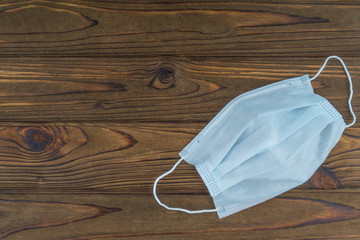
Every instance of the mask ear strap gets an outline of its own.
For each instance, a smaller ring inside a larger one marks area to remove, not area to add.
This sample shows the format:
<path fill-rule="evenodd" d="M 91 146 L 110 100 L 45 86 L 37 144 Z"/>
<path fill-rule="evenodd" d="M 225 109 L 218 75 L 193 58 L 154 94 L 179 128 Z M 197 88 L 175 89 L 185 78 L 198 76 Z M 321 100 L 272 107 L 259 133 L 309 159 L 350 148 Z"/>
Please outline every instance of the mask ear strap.
<path fill-rule="evenodd" d="M 337 59 L 342 65 L 347 76 L 349 83 L 350 87 L 350 92 L 348 101 L 349 109 L 353 117 L 353 121 L 349 124 L 345 126 L 347 128 L 355 124 L 356 120 L 356 116 L 353 110 L 351 102 L 353 95 L 353 89 L 352 80 L 349 72 L 345 64 L 341 58 L 337 56 L 329 56 L 325 61 L 324 63 L 317 73 L 314 77 L 310 78 L 310 82 L 311 81 L 318 77 L 323 70 L 327 64 L 328 61 L 333 58 Z"/>
<path fill-rule="evenodd" d="M 158 197 L 156 191 L 157 185 L 159 181 L 159 180 L 173 172 L 183 159 L 182 157 L 178 162 L 176 162 L 172 168 L 168 171 L 158 177 L 155 181 L 153 187 L 153 194 L 155 199 L 158 203 L 160 205 L 165 208 L 169 210 L 180 211 L 185 212 L 191 214 L 201 213 L 212 212 L 216 212 L 219 210 L 217 209 L 213 209 L 195 210 L 193 211 L 181 208 L 176 208 L 170 207 L 161 202 Z"/>

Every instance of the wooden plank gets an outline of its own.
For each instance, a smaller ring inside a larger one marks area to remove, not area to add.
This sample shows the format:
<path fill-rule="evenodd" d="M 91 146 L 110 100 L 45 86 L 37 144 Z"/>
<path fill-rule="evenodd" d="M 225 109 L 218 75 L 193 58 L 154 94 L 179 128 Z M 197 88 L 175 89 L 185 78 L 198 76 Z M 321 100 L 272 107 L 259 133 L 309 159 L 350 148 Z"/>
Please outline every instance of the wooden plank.
<path fill-rule="evenodd" d="M 158 205 L 151 196 L 136 195 L 94 194 L 10 194 L 0 194 L 0 211 L 1 215 L 0 234 L 8 240 L 35 240 L 50 239 L 54 240 L 133 239 L 230 239 L 237 235 L 247 239 L 339 239 L 360 239 L 360 191 L 326 191 L 296 192 L 292 191 L 254 207 L 220 220 L 215 213 L 189 215 L 185 213 L 168 211 Z M 169 204 L 194 209 L 209 208 L 213 207 L 209 196 L 193 195 L 162 195 L 160 199 Z"/>
<path fill-rule="evenodd" d="M 124 59 L 52 58 L 20 58 L 12 59 L 4 58 L 0 59 L 0 121 L 39 121 L 121 121 L 125 122 L 134 121 L 200 121 L 207 122 L 233 98 L 247 91 L 281 80 L 306 74 L 314 75 L 322 64 L 325 58 L 295 58 L 291 59 L 277 58 L 268 59 L 218 58 L 206 58 L 200 59 L 161 57 L 157 58 Z M 338 62 L 331 60 L 321 76 L 313 81 L 315 92 L 327 98 L 340 112 L 348 123 L 352 120 L 348 108 L 347 101 L 349 93 L 346 75 Z M 359 64 L 360 58 L 346 58 L 345 61 L 353 78 L 355 92 L 352 103 L 355 112 L 360 112 L 360 96 L 359 89 L 360 69 Z M 360 126 L 359 121 L 356 126 Z"/>
<path fill-rule="evenodd" d="M 284 79 L 307 74 L 314 75 L 328 55 L 336 54 L 344 57 L 354 81 L 354 93 L 353 106 L 356 113 L 360 111 L 359 77 L 360 69 L 359 23 L 360 1 L 321 0 L 315 3 L 301 0 L 229 1 L 196 1 L 160 0 L 156 1 L 30 0 L 5 0 L 0 2 L 0 216 L 0 239 L 16 240 L 175 239 L 340 239 L 360 239 L 360 121 L 346 131 L 325 162 L 308 182 L 297 188 L 267 202 L 221 220 L 214 214 L 188 215 L 184 213 L 167 211 L 156 203 L 151 194 L 154 179 L 170 168 L 178 158 L 178 152 L 233 98 L 244 92 Z M 202 181 L 192 166 L 182 163 L 175 172 L 161 181 L 158 190 L 160 199 L 170 206 L 192 209 L 213 208 L 212 201 Z M 313 82 L 315 91 L 328 99 L 341 113 L 347 122 L 352 121 L 347 104 L 349 86 L 341 65 L 332 60 L 321 76 Z"/>
<path fill-rule="evenodd" d="M 0 191 L 5 192 L 105 192 L 151 194 L 153 182 L 157 177 L 172 167 L 178 158 L 178 152 L 204 127 L 203 123 L 162 123 L 49 123 L 45 125 L 37 124 L 27 125 L 14 123 L 6 125 L 2 122 L 0 129 Z M 327 160 L 310 181 L 299 188 L 333 189 L 347 187 L 360 188 L 360 128 L 348 128 L 340 141 L 330 154 Z M 182 163 L 175 172 L 161 181 L 158 189 L 159 193 L 186 193 L 190 194 L 207 193 L 207 189 L 194 168 L 190 164 Z"/>
<path fill-rule="evenodd" d="M 59 1 L 39 0 L 35 1 L 7 0 L 0 3 L 0 56 L 124 56 L 128 57 L 141 56 L 179 55 L 184 56 L 257 56 L 261 57 L 272 56 L 321 56 L 333 53 L 349 56 L 359 56 L 360 47 L 358 43 L 360 34 L 357 18 L 360 14 L 359 1 L 342 1 L 325 0 L 313 2 L 295 1 L 266 1 L 260 2 L 246 1 L 224 1 L 220 4 L 212 1 L 194 1 L 190 2 L 158 1 L 152 3 L 141 1 L 79 1 L 75 0 Z"/>

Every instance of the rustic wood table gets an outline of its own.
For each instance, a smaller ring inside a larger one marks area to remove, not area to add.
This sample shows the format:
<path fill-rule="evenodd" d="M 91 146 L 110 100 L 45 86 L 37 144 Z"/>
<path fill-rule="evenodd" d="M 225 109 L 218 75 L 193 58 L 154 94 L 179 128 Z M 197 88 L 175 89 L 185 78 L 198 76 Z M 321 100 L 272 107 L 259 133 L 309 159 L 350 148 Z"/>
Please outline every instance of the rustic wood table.
<path fill-rule="evenodd" d="M 297 188 L 259 205 L 220 220 L 215 213 L 191 215 L 166 210 L 157 204 L 152 195 L 152 185 L 157 176 L 169 169 L 179 158 L 178 153 L 231 99 L 242 93 L 267 84 L 306 74 L 313 76 L 328 55 L 338 55 L 344 59 L 353 78 L 354 90 L 353 107 L 358 116 L 360 111 L 360 1 L 334 0 L 308 1 L 297 0 L 235 1 L 135 1 L 69 0 L 61 1 L 39 0 L 5 0 L 0 2 L 0 180 L 0 238 L 11 240 L 39 240 L 192 239 L 360 239 L 360 121 L 345 131 L 341 139 L 323 164 L 309 181 Z M 212 200 L 200 177 L 191 165 L 182 163 L 175 172 L 161 181 L 158 190 L 160 198 L 168 205 L 192 209 L 213 208 Z M 315 92 L 330 100 L 349 124 L 351 117 L 347 103 L 349 87 L 345 73 L 338 62 L 331 60 L 322 74 L 313 83 Z"/>

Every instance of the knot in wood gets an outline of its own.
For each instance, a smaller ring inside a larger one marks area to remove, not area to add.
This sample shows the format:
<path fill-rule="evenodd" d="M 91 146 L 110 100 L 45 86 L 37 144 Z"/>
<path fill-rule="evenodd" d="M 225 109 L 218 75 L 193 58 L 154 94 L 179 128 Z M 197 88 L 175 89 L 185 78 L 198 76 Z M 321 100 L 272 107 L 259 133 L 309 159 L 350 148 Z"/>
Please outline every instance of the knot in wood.
<path fill-rule="evenodd" d="M 150 83 L 150 86 L 156 89 L 162 90 L 164 89 L 168 89 L 172 87 L 174 87 L 174 76 L 175 70 L 173 66 L 169 65 L 160 65 L 156 70 L 155 72 L 155 76 L 154 77 Z"/>
<path fill-rule="evenodd" d="M 38 152 L 43 151 L 54 141 L 54 136 L 51 135 L 51 133 L 42 128 L 34 127 L 28 127 L 23 130 L 23 138 L 25 143 L 28 147 L 34 151 Z"/>
<path fill-rule="evenodd" d="M 96 102 L 93 106 L 94 109 L 100 110 L 104 110 L 106 109 L 105 102 L 101 100 L 100 100 L 96 101 Z"/>

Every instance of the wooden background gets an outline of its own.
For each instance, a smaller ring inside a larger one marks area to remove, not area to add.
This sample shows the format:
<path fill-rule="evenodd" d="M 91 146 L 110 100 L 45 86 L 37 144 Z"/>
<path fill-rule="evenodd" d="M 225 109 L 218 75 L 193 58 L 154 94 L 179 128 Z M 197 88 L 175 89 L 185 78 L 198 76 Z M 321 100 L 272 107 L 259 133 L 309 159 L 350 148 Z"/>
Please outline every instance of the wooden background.
<path fill-rule="evenodd" d="M 134 1 L 66 0 L 62 1 L 32 0 L 27 1 L 7 0 L 0 3 L 0 239 L 33 240 L 203 239 L 360 239 L 360 121 L 348 128 L 323 165 L 307 183 L 276 198 L 221 220 L 214 213 L 193 215 L 165 210 L 154 201 L 152 194 L 152 184 L 156 177 L 171 167 L 178 158 L 178 153 L 215 115 L 224 105 L 239 94 L 270 83 L 305 74 L 314 75 L 327 56 L 335 54 L 343 57 L 353 78 L 354 89 L 353 108 L 360 113 L 360 1 L 336 0 L 306 1 L 301 0 L 227 1 Z M 196 171 L 189 164 L 181 164 L 177 171 L 160 182 L 159 191 L 161 199 L 169 205 L 193 209 L 213 208 L 212 201 Z M 348 123 L 352 119 L 347 107 L 348 83 L 340 64 L 332 59 L 321 76 L 313 82 L 316 92 L 325 97 L 341 112 Z"/>

